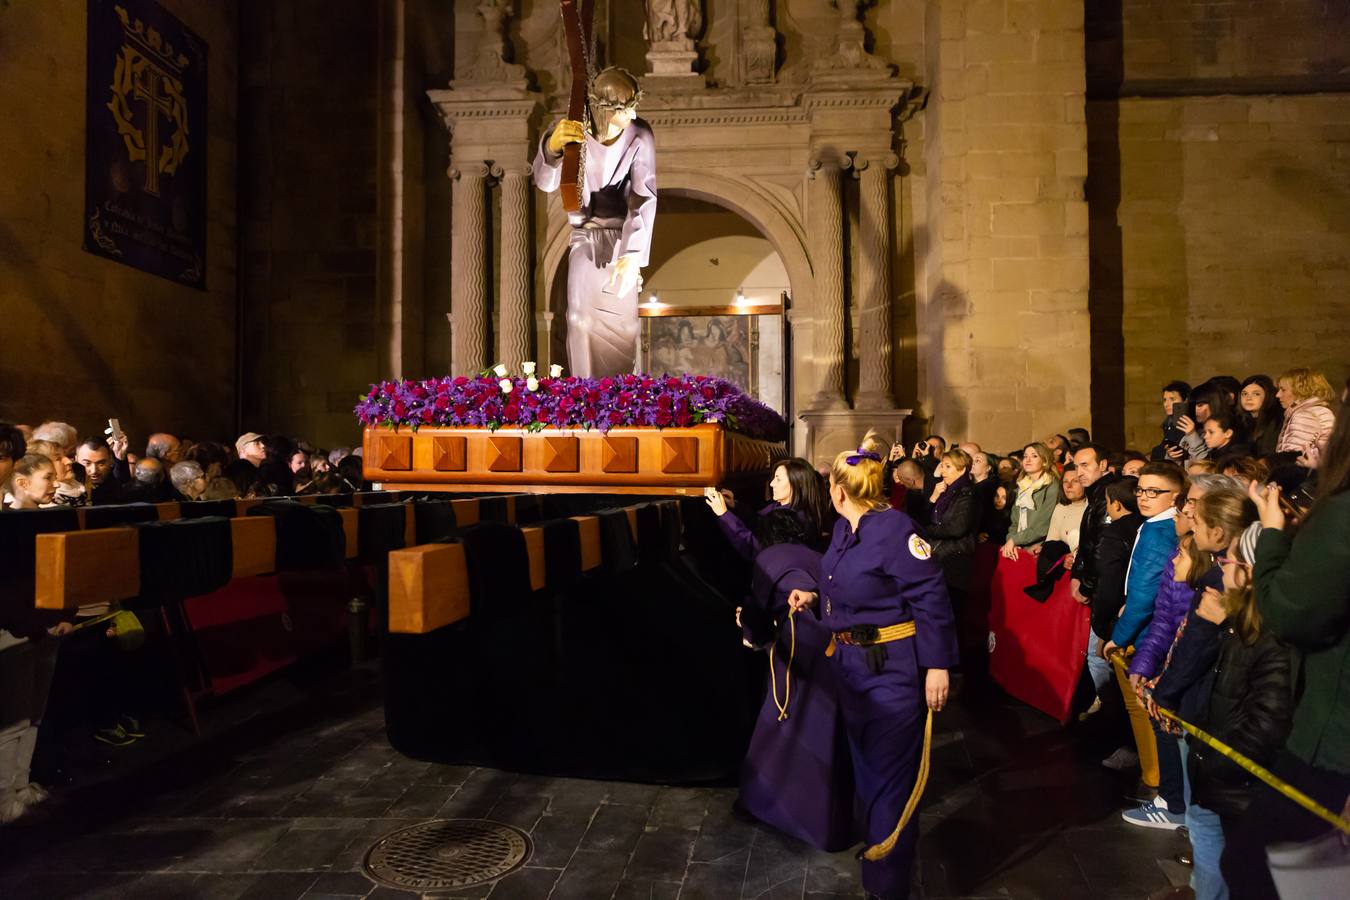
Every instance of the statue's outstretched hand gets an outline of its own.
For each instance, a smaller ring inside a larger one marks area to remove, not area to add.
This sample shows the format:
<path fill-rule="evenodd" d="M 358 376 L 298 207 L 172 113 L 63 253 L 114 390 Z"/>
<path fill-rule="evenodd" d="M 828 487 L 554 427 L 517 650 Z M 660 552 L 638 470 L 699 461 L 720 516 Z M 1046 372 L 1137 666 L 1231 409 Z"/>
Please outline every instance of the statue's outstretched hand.
<path fill-rule="evenodd" d="M 585 141 L 584 125 L 580 122 L 568 119 L 561 119 L 550 134 L 547 143 L 547 148 L 552 155 L 557 156 L 561 154 L 565 146 L 572 143 L 580 143 Z"/>

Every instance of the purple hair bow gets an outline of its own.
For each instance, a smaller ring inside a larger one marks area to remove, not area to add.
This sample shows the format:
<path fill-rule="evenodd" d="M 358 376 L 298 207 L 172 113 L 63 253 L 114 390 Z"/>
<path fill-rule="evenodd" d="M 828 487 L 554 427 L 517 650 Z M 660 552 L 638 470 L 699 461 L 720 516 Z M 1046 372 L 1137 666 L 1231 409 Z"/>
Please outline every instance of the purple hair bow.
<path fill-rule="evenodd" d="M 855 466 L 864 459 L 868 459 L 879 462 L 881 461 L 880 455 L 874 452 L 868 451 L 859 447 L 854 454 L 850 454 L 845 460 L 848 465 Z"/>

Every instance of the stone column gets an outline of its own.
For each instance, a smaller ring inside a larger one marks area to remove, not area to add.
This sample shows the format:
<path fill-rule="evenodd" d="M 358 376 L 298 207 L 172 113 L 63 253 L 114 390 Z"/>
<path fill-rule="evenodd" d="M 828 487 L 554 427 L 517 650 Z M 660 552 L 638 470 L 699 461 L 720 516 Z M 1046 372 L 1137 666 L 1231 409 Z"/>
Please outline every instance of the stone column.
<path fill-rule="evenodd" d="M 844 326 L 845 304 L 844 289 L 844 256 L 841 179 L 842 168 L 849 165 L 848 157 L 817 157 L 811 160 L 810 180 L 811 184 L 809 227 L 816 283 L 815 294 L 818 312 L 814 344 L 814 351 L 820 376 L 820 388 L 812 404 L 814 410 L 846 409 Z"/>
<path fill-rule="evenodd" d="M 530 359 L 531 311 L 531 265 L 532 253 L 530 238 L 531 183 L 529 169 L 521 165 L 504 168 L 495 166 L 492 173 L 501 180 L 501 226 L 500 263 L 501 267 L 499 344 L 497 360 L 517 372 L 520 362 Z"/>
<path fill-rule="evenodd" d="M 451 176 L 454 181 L 452 207 L 452 326 L 453 330 L 452 367 L 455 375 L 477 373 L 487 365 L 486 328 L 487 302 L 485 258 L 486 238 L 486 189 L 487 165 L 481 161 L 460 165 L 452 162 Z"/>
<path fill-rule="evenodd" d="M 892 327 L 890 277 L 891 249 L 891 231 L 889 219 L 889 172 L 898 165 L 898 157 L 890 152 L 865 157 L 860 155 L 853 160 L 860 183 L 859 200 L 859 393 L 856 406 L 869 409 L 894 407 L 892 384 Z"/>

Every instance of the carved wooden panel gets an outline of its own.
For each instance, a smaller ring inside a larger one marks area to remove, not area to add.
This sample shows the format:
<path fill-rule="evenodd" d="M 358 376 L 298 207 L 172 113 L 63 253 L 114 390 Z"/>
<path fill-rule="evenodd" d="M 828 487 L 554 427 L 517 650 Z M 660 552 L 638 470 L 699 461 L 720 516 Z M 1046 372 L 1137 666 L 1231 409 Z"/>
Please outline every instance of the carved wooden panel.
<path fill-rule="evenodd" d="M 565 436 L 553 437 L 544 437 L 544 471 L 551 473 L 574 473 L 579 471 L 579 440 L 575 437 Z"/>
<path fill-rule="evenodd" d="M 638 452 L 638 439 L 634 437 L 605 436 L 603 440 L 602 471 L 608 474 L 637 472 Z"/>
<path fill-rule="evenodd" d="M 412 468 L 412 435 L 393 434 L 379 436 L 377 457 L 380 461 L 380 468 L 392 471 L 406 471 Z"/>
<path fill-rule="evenodd" d="M 698 439 L 693 437 L 662 437 L 661 470 L 663 474 L 691 474 L 698 472 Z"/>
<path fill-rule="evenodd" d="M 522 467 L 522 441 L 520 437 L 494 435 L 488 438 L 487 445 L 487 462 L 489 471 L 496 472 L 520 472 Z"/>
<path fill-rule="evenodd" d="M 706 424 L 682 428 L 624 427 L 602 434 L 596 430 L 546 429 L 540 433 L 511 429 L 421 427 L 416 433 L 370 426 L 364 433 L 365 473 L 369 480 L 390 485 L 414 485 L 419 489 L 551 489 L 574 492 L 595 489 L 611 491 L 685 494 L 723 483 L 726 477 L 766 473 L 785 453 L 784 445 L 755 440 L 723 430 L 720 425 Z"/>
<path fill-rule="evenodd" d="M 467 465 L 466 438 L 462 436 L 436 436 L 432 437 L 433 467 L 436 471 L 444 471 L 461 472 L 466 470 Z"/>

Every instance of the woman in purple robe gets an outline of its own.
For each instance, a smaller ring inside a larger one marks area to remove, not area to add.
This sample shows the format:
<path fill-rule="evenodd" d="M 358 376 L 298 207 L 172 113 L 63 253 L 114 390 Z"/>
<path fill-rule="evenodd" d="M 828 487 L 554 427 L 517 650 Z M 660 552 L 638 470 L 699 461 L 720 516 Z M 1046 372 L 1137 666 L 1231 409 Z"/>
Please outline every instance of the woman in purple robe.
<path fill-rule="evenodd" d="M 818 610 L 789 615 L 787 599 L 793 590 L 816 591 L 821 553 L 804 545 L 809 536 L 792 510 L 781 508 L 767 512 L 756 524 L 760 549 L 754 560 L 750 599 L 736 611 L 746 645 L 770 652 L 770 684 L 742 767 L 738 807 L 749 815 L 819 849 L 834 852 L 853 845 L 858 839 L 854 826 L 852 769 L 835 692 L 834 675 L 824 654 L 830 635 L 818 622 Z"/>
<path fill-rule="evenodd" d="M 799 611 L 820 604 L 823 625 L 834 633 L 827 650 L 836 676 L 836 688 L 851 751 L 858 801 L 867 844 L 862 857 L 863 889 L 882 900 L 902 900 L 909 896 L 911 872 L 917 844 L 918 816 L 901 821 L 917 804 L 920 763 L 925 743 L 926 713 L 943 709 L 948 695 L 948 669 L 959 662 L 954 619 L 941 568 L 908 515 L 890 508 L 883 493 L 882 460 L 888 447 L 869 433 L 857 451 L 838 454 L 831 469 L 829 492 L 838 515 L 830 546 L 822 558 L 820 590 L 796 589 L 789 596 L 789 608 Z"/>
<path fill-rule="evenodd" d="M 799 458 L 788 458 L 776 466 L 770 485 L 772 501 L 757 513 L 761 518 L 773 511 L 786 508 L 792 511 L 806 533 L 806 545 L 814 547 L 823 545 L 822 534 L 828 513 L 824 487 L 821 477 L 809 463 Z M 737 553 L 746 560 L 754 559 L 763 546 L 749 523 L 732 510 L 728 502 L 729 493 L 709 489 L 705 498 L 716 516 L 719 527 Z"/>

